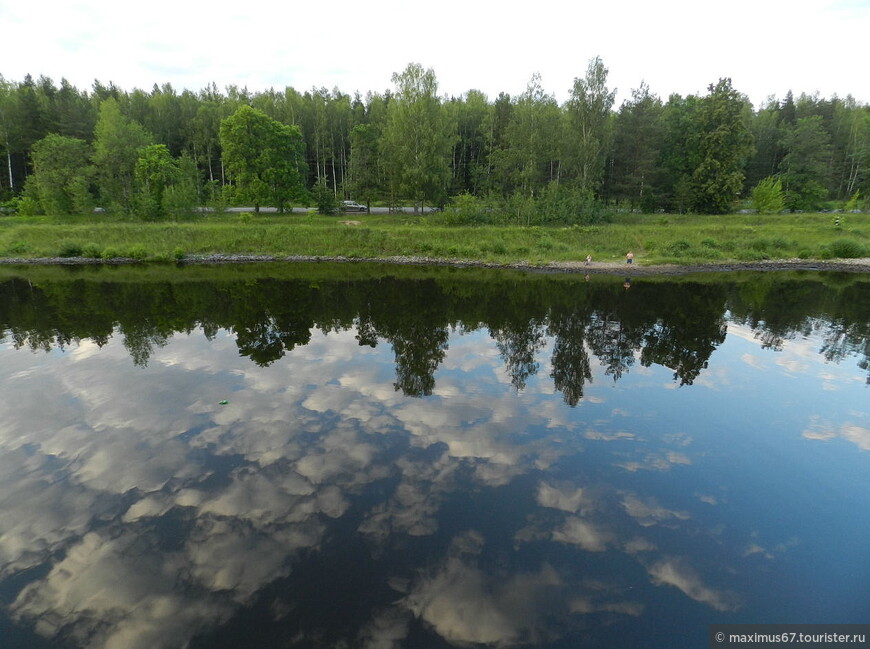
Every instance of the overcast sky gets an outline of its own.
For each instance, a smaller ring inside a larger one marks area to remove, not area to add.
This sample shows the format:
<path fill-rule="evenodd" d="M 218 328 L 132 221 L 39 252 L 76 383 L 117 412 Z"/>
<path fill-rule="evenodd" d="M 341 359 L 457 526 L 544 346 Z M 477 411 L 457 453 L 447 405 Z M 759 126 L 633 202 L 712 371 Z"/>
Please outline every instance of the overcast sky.
<path fill-rule="evenodd" d="M 58 85 L 63 76 L 80 89 L 90 90 L 94 79 L 130 90 L 169 82 L 177 89 L 199 90 L 214 81 L 220 90 L 232 84 L 254 91 L 291 86 L 303 92 L 314 87 L 337 88 L 346 93 L 392 89 L 391 76 L 414 61 L 435 70 L 441 94 L 459 95 L 475 87 L 493 99 L 501 92 L 520 94 L 535 71 L 541 74 L 544 89 L 564 102 L 575 77 L 582 77 L 591 58 L 599 55 L 609 70 L 609 87 L 618 89 L 617 106 L 644 80 L 654 93 L 666 99 L 670 93 L 701 94 L 721 77 L 731 77 L 735 88 L 758 105 L 771 95 L 782 98 L 788 92 L 855 97 L 861 103 L 870 103 L 867 38 L 870 28 L 870 0 L 732 0 L 714 3 L 697 0 L 600 0 L 596 2 L 544 0 L 524 3 L 484 0 L 441 0 L 429 3 L 406 0 L 336 0 L 329 2 L 152 0 L 143 4 L 111 0 L 0 0 L 0 72 L 7 80 L 22 81 L 25 74 L 50 76 Z"/>

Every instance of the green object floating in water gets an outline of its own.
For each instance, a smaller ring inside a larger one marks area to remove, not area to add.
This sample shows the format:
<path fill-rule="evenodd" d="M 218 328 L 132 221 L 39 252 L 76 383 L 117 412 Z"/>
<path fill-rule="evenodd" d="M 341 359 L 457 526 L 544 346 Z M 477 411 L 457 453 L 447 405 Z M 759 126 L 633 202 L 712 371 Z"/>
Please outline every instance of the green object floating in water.
<path fill-rule="evenodd" d="M 219 400 L 219 405 L 226 405 L 228 404 L 228 400 L 221 400 L 220 402 Z"/>

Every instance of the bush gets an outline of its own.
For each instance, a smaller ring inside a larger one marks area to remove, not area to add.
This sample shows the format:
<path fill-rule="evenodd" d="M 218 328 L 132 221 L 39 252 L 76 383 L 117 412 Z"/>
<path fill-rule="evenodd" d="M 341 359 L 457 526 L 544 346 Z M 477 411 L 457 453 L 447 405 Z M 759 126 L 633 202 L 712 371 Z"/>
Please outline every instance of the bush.
<path fill-rule="evenodd" d="M 135 244 L 128 249 L 126 256 L 139 261 L 145 260 L 148 256 L 148 252 L 144 245 L 140 244 Z"/>
<path fill-rule="evenodd" d="M 677 240 L 666 246 L 663 251 L 667 255 L 677 257 L 681 257 L 691 248 L 691 244 L 684 240 Z"/>
<path fill-rule="evenodd" d="M 762 180 L 752 189 L 751 196 L 751 206 L 760 214 L 773 214 L 781 212 L 785 206 L 785 199 L 782 188 L 782 184 L 779 178 L 771 176 Z"/>
<path fill-rule="evenodd" d="M 85 244 L 82 250 L 82 256 L 88 258 L 93 259 L 97 259 L 101 258 L 102 250 L 100 246 L 95 243 L 92 242 Z"/>
<path fill-rule="evenodd" d="M 830 243 L 827 248 L 833 258 L 842 258 L 846 259 L 859 258 L 866 256 L 867 252 L 866 248 L 858 242 L 851 239 L 839 239 Z"/>
<path fill-rule="evenodd" d="M 81 257 L 83 254 L 83 246 L 78 242 L 71 240 L 64 240 L 60 243 L 57 255 L 58 257 L 65 258 Z"/>
<path fill-rule="evenodd" d="M 329 187 L 328 183 L 324 177 L 320 177 L 314 186 L 311 191 L 311 195 L 317 207 L 318 212 L 323 215 L 335 215 L 339 210 L 339 205 L 334 193 Z"/>
<path fill-rule="evenodd" d="M 122 257 L 123 256 L 119 250 L 111 247 L 106 247 L 102 252 L 100 257 L 104 260 L 109 260 Z"/>

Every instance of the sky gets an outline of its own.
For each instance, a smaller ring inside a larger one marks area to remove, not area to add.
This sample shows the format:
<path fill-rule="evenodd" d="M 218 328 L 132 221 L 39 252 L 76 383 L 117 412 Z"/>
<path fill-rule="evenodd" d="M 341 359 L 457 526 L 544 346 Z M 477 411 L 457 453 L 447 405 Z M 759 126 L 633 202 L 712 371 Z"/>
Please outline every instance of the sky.
<path fill-rule="evenodd" d="M 826 97 L 851 95 L 862 104 L 870 104 L 870 79 L 865 39 L 870 30 L 870 0 L 730 0 L 726 2 L 700 2 L 696 0 L 611 0 L 594 2 L 551 0 L 524 3 L 484 0 L 440 0 L 431 4 L 401 0 L 334 0 L 328 3 L 260 0 L 195 2 L 171 0 L 130 3 L 113 0 L 0 0 L 0 74 L 9 81 L 23 81 L 25 74 L 68 80 L 79 89 L 90 90 L 95 79 L 129 90 L 171 83 L 176 90 L 200 90 L 214 82 L 221 91 L 231 84 L 254 92 L 290 86 L 300 91 L 324 87 L 350 94 L 393 90 L 392 75 L 414 62 L 435 71 L 441 95 L 459 96 L 471 89 L 481 90 L 493 101 L 499 93 L 522 94 L 533 74 L 540 73 L 542 87 L 560 102 L 566 101 L 575 78 L 583 78 L 590 60 L 598 55 L 609 70 L 608 86 L 617 90 L 616 108 L 644 81 L 657 96 L 702 94 L 721 77 L 731 77 L 733 87 L 759 107 L 771 96 L 783 99 L 788 91 Z"/>

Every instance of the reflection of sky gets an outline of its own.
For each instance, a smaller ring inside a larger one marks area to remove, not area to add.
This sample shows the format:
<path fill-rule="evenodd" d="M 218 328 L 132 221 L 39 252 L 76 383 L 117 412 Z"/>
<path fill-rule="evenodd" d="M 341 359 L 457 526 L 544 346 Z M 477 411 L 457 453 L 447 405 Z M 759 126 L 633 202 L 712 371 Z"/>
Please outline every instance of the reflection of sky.
<path fill-rule="evenodd" d="M 90 342 L 50 356 L 0 347 L 4 392 L 0 413 L 0 576 L 0 589 L 16 624 L 48 639 L 66 637 L 81 647 L 176 647 L 204 628 L 229 621 L 242 607 L 260 606 L 265 586 L 290 582 L 308 556 L 341 551 L 341 540 L 365 543 L 390 595 L 371 602 L 369 619 L 344 640 L 368 647 L 401 647 L 415 633 L 433 633 L 456 646 L 541 644 L 590 632 L 602 639 L 669 637 L 663 619 L 680 619 L 694 631 L 684 646 L 695 646 L 712 620 L 852 622 L 869 596 L 865 543 L 870 527 L 870 419 L 863 377 L 850 362 L 825 364 L 814 339 L 787 341 L 779 352 L 765 349 L 748 328 L 733 326 L 694 385 L 676 387 L 671 369 L 636 365 L 616 383 L 593 358 L 593 379 L 576 408 L 567 408 L 552 381 L 552 340 L 537 352 L 538 369 L 521 392 L 514 389 L 495 343 L 485 330 L 452 334 L 431 397 L 410 398 L 395 390 L 394 356 L 389 346 L 359 347 L 354 331 L 321 334 L 265 369 L 240 356 L 231 334 L 176 336 L 152 355 L 147 368 L 135 367 L 117 337 L 100 349 Z M 293 620 L 293 604 L 274 604 L 276 620 Z"/>

